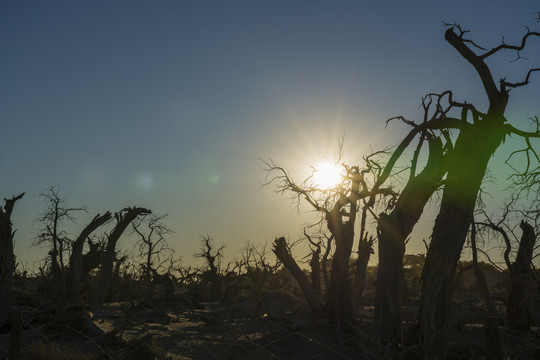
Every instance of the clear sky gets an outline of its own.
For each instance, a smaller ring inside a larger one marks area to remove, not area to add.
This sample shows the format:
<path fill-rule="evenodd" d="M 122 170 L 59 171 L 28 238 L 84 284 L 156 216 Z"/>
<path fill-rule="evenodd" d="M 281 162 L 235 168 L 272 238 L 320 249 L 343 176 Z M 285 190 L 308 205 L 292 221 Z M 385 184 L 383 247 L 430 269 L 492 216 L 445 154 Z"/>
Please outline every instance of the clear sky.
<path fill-rule="evenodd" d="M 357 164 L 365 153 L 394 144 L 409 130 L 398 122 L 385 129 L 385 119 L 400 114 L 413 119 L 421 115 L 420 100 L 425 93 L 453 90 L 457 99 L 476 103 L 481 110 L 487 102 L 474 70 L 445 42 L 442 21 L 461 24 L 477 42 L 489 48 L 498 44 L 503 36 L 507 43 L 519 41 L 526 25 L 537 30 L 538 1 L 479 0 L 430 1 L 47 1 L 1 1 L 0 6 L 0 124 L 0 197 L 27 193 L 17 204 L 12 218 L 16 230 L 16 255 L 37 260 L 40 251 L 29 247 L 37 230 L 34 220 L 44 206 L 35 196 L 49 185 L 60 185 L 71 206 L 87 205 L 90 213 L 79 216 L 74 230 L 82 228 L 96 213 L 136 205 L 169 214 L 168 225 L 176 232 L 170 241 L 187 263 L 199 246 L 199 234 L 212 234 L 231 256 L 247 239 L 260 244 L 282 234 L 297 240 L 310 216 L 295 210 L 287 200 L 258 184 L 265 175 L 258 157 L 269 158 L 289 169 L 299 179 L 310 165 L 332 156 L 340 136 L 345 135 L 345 159 Z M 537 75 L 534 85 L 513 91 L 508 115 L 519 122 L 540 112 L 540 80 Z M 525 60 L 509 64 L 510 56 L 501 63 L 509 80 L 522 81 L 523 70 L 540 62 L 540 45 L 537 40 Z M 127 240 L 121 240 L 119 246 L 128 246 Z"/>

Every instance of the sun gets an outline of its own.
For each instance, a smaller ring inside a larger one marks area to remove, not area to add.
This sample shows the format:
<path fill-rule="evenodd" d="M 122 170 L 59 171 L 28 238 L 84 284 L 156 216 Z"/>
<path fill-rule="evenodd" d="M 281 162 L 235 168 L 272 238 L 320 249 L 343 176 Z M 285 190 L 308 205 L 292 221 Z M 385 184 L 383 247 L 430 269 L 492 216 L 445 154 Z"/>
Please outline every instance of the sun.
<path fill-rule="evenodd" d="M 324 190 L 330 189 L 336 186 L 342 182 L 343 178 L 342 169 L 336 164 L 328 162 L 324 162 L 316 166 L 313 175 L 314 184 Z"/>

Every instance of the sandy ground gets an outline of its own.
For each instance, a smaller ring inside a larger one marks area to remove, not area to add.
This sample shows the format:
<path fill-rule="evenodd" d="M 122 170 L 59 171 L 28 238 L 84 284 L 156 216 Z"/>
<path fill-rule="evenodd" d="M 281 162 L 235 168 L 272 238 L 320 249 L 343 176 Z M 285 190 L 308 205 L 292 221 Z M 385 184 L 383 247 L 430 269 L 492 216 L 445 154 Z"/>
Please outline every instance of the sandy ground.
<path fill-rule="evenodd" d="M 289 359 L 350 359 L 379 358 L 381 354 L 370 330 L 368 321 L 359 325 L 353 334 L 337 332 L 324 321 L 314 319 L 300 312 L 279 317 L 266 314 L 251 318 L 249 304 L 234 303 L 226 305 L 215 303 L 206 303 L 203 309 L 160 308 L 154 309 L 143 306 L 134 306 L 123 303 L 114 303 L 105 305 L 103 310 L 90 313 L 79 308 L 64 314 L 53 308 L 39 311 L 24 307 L 25 328 L 23 336 L 23 358 L 37 359 L 34 344 L 43 343 L 60 351 L 62 359 L 82 359 L 67 351 L 65 346 L 84 354 L 93 355 L 85 359 Z M 477 358 L 483 342 L 483 330 L 481 325 L 457 322 L 451 331 L 450 342 L 453 347 L 452 358 Z M 536 327 L 530 334 L 510 334 L 501 327 L 501 332 L 506 353 L 511 359 L 533 359 L 540 354 L 540 332 Z M 0 359 L 9 358 L 9 334 L 1 334 L 0 339 Z M 362 315 L 369 319 L 372 309 L 366 308 Z"/>

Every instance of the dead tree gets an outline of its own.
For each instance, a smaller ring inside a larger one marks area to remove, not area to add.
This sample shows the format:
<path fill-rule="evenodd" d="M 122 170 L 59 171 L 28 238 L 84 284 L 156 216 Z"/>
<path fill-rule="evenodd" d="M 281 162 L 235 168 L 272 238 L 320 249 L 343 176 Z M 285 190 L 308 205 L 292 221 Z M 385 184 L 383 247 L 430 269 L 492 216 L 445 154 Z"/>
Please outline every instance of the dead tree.
<path fill-rule="evenodd" d="M 333 235 L 327 236 L 325 234 L 326 244 L 325 251 L 323 255 L 321 260 L 322 278 L 324 286 L 326 292 L 329 286 L 328 264 L 328 259 L 332 251 Z"/>
<path fill-rule="evenodd" d="M 138 218 L 132 222 L 132 229 L 139 237 L 136 245 L 139 250 L 139 255 L 144 258 L 144 267 L 147 297 L 147 301 L 152 301 L 153 287 L 153 282 L 152 280 L 153 274 L 157 274 L 156 270 L 162 262 L 162 257 L 164 257 L 166 252 L 170 254 L 172 250 L 169 246 L 165 238 L 173 231 L 164 224 L 164 220 L 167 216 L 167 214 L 162 215 L 155 215 L 148 218 Z M 154 280 L 157 278 L 154 275 Z"/>
<path fill-rule="evenodd" d="M 304 228 L 304 234 L 310 243 L 313 247 L 311 255 L 311 259 L 309 263 L 311 272 L 311 282 L 315 296 L 321 301 L 322 292 L 321 285 L 321 262 L 320 258 L 321 252 L 321 247 L 320 243 L 314 242 Z"/>
<path fill-rule="evenodd" d="M 273 246 L 273 251 L 276 256 L 284 266 L 291 274 L 295 279 L 300 287 L 311 310 L 316 315 L 322 312 L 323 305 L 319 294 L 317 294 L 315 287 L 309 281 L 306 275 L 298 265 L 292 256 L 284 237 L 280 237 L 275 239 Z"/>
<path fill-rule="evenodd" d="M 165 299 L 173 299 L 174 297 L 174 290 L 175 292 L 173 280 L 171 275 L 169 271 L 163 274 L 159 274 L 155 269 L 151 269 L 152 275 L 152 281 L 153 285 L 162 285 L 164 288 L 164 295 Z"/>
<path fill-rule="evenodd" d="M 356 306 L 353 302 L 352 291 L 353 283 L 350 274 L 350 261 L 355 234 L 355 224 L 360 201 L 371 196 L 390 196 L 395 194 L 388 188 L 379 188 L 373 192 L 369 187 L 367 177 L 377 177 L 380 168 L 375 160 L 380 153 L 376 153 L 364 158 L 365 167 L 342 165 L 344 174 L 342 183 L 329 190 L 322 189 L 312 182 L 312 175 L 300 184 L 295 183 L 286 171 L 271 161 L 265 161 L 267 174 L 263 187 L 272 184 L 277 187 L 277 192 L 282 194 L 293 193 L 292 198 L 299 203 L 301 199 L 306 201 L 313 209 L 321 214 L 321 219 L 326 225 L 331 234 L 335 244 L 335 250 L 333 255 L 325 309 L 331 322 L 339 326 L 346 326 L 350 323 L 355 321 L 356 313 Z"/>
<path fill-rule="evenodd" d="M 373 236 L 369 236 L 367 233 L 359 240 L 358 253 L 358 258 L 355 265 L 355 269 L 353 287 L 353 304 L 357 307 L 362 303 L 361 299 L 363 295 L 365 288 L 368 264 L 371 256 L 374 252 L 373 246 L 375 242 L 375 238 Z"/>
<path fill-rule="evenodd" d="M 81 289 L 79 297 L 83 291 L 82 290 L 85 285 L 88 287 L 88 279 L 91 271 L 98 268 L 102 262 L 104 253 L 104 249 L 106 241 L 105 233 L 103 236 L 97 238 L 94 236 L 95 241 L 89 238 L 87 240 L 89 251 L 82 255 L 81 280 Z"/>
<path fill-rule="evenodd" d="M 497 223 L 493 222 L 484 212 L 485 222 L 475 223 L 480 226 L 486 227 L 500 234 L 504 240 L 505 246 L 503 258 L 507 267 L 510 278 L 510 288 L 509 297 L 507 303 L 507 326 L 513 330 L 528 331 L 531 324 L 531 306 L 538 292 L 537 286 L 532 266 L 533 253 L 536 241 L 536 233 L 535 228 L 528 223 L 522 220 L 520 226 L 522 233 L 514 263 L 510 258 L 512 251 L 512 241 L 509 234 L 517 241 L 517 237 L 508 224 L 507 218 L 516 199 L 514 197 L 511 202 L 507 204 L 502 217 Z M 524 213 L 518 212 L 526 216 L 530 211 Z"/>
<path fill-rule="evenodd" d="M 454 102 L 450 96 L 449 101 L 451 105 L 462 110 L 462 125 L 455 141 L 451 156 L 447 163 L 447 172 L 438 215 L 436 219 L 422 277 L 422 291 L 418 316 L 418 322 L 423 355 L 431 358 L 442 359 L 446 357 L 446 334 L 451 320 L 451 297 L 454 274 L 473 214 L 479 190 L 486 171 L 489 160 L 508 134 L 515 134 L 527 138 L 540 136 L 540 132 L 527 133 L 517 129 L 507 123 L 504 115 L 508 102 L 510 90 L 528 84 L 530 76 L 540 68 L 529 69 L 523 81 L 515 83 L 502 79 L 497 84 L 485 60 L 503 50 L 516 51 L 519 57 L 520 51 L 524 49 L 529 38 L 540 36 L 540 33 L 527 31 L 520 45 L 512 45 L 502 44 L 490 50 L 484 50 L 468 39 L 464 37 L 467 32 L 455 25 L 449 27 L 445 34 L 445 38 L 457 51 L 466 60 L 473 66 L 482 83 L 489 102 L 489 107 L 485 113 L 479 111 L 471 104 Z M 472 123 L 467 120 L 467 113 L 472 114 Z M 478 54 L 472 49 L 480 49 L 482 53 Z"/>
<path fill-rule="evenodd" d="M 65 265 L 64 256 L 69 249 L 71 240 L 69 239 L 69 235 L 63 228 L 64 222 L 74 220 L 74 213 L 81 211 L 87 212 L 85 207 L 72 208 L 65 206 L 67 198 L 60 195 L 60 186 L 50 186 L 37 196 L 47 205 L 47 209 L 37 218 L 37 222 L 44 225 L 37 237 L 35 244 L 49 246 L 49 252 L 51 269 L 50 273 L 57 284 L 61 295 L 65 298 Z"/>
<path fill-rule="evenodd" d="M 480 290 L 484 302 L 488 311 L 488 316 L 484 324 L 485 341 L 484 348 L 484 353 L 489 360 L 501 360 L 503 357 L 503 352 L 499 329 L 499 316 L 490 292 L 486 278 L 479 265 L 478 260 L 476 236 L 477 232 L 476 228 L 477 226 L 473 217 L 471 225 L 471 233 L 472 263 L 473 268 Z"/>
<path fill-rule="evenodd" d="M 152 214 L 150 210 L 144 208 L 134 207 L 128 207 L 117 213 L 114 214 L 117 221 L 116 226 L 108 236 L 107 243 L 102 266 L 98 276 L 98 278 L 92 294 L 91 305 L 92 308 L 100 308 L 104 303 L 113 273 L 113 269 L 116 253 L 116 243 L 129 224 L 140 215 Z"/>
<path fill-rule="evenodd" d="M 201 240 L 202 244 L 199 252 L 195 254 L 195 257 L 206 259 L 205 260 L 207 264 L 207 269 L 203 274 L 203 279 L 209 282 L 211 286 L 211 292 L 210 296 L 212 301 L 219 301 L 222 297 L 222 279 L 220 267 L 220 263 L 223 256 L 224 245 L 223 245 L 216 249 L 213 243 L 213 237 L 209 235 L 202 235 Z"/>
<path fill-rule="evenodd" d="M 532 315 L 532 302 L 537 294 L 538 290 L 535 282 L 531 263 L 536 240 L 536 236 L 534 228 L 526 222 L 522 220 L 520 227 L 523 231 L 516 258 L 514 262 L 509 268 L 509 272 L 511 276 L 511 283 L 510 292 L 507 305 L 507 326 L 515 330 L 526 331 L 530 330 Z"/>
<path fill-rule="evenodd" d="M 281 264 L 277 257 L 275 263 L 268 262 L 267 255 L 266 244 L 258 246 L 247 240 L 241 250 L 240 257 L 235 259 L 234 262 L 230 264 L 224 272 L 228 275 L 229 284 L 226 290 L 224 298 L 233 298 L 238 295 L 240 289 L 249 289 L 251 298 L 256 304 L 260 304 L 263 300 L 265 292 L 270 291 L 275 291 L 275 275 Z M 245 280 L 249 280 L 249 284 L 246 284 Z"/>
<path fill-rule="evenodd" d="M 25 195 L 23 193 L 10 199 L 5 199 L 5 204 L 3 208 L 0 205 L 0 326 L 3 326 L 8 320 L 10 314 L 11 304 L 11 298 L 13 282 L 13 274 L 15 266 L 15 256 L 13 250 L 13 245 L 14 231 L 12 230 L 11 215 L 16 201 L 20 199 Z"/>
<path fill-rule="evenodd" d="M 398 196 L 393 208 L 387 213 L 380 213 L 377 223 L 377 235 L 379 247 L 379 260 L 376 284 L 376 300 L 374 318 L 375 328 L 383 344 L 388 342 L 400 344 L 402 340 L 402 298 L 403 258 L 405 250 L 405 243 L 423 212 L 424 207 L 432 195 L 441 184 L 445 171 L 445 164 L 452 147 L 451 143 L 447 140 L 444 146 L 441 138 L 449 139 L 446 127 L 456 126 L 443 118 L 449 108 L 441 105 L 441 96 L 431 95 L 423 99 L 424 115 L 424 122 L 418 125 L 401 117 L 406 123 L 411 124 L 414 128 L 400 144 L 391 157 L 375 186 L 378 186 L 387 180 L 396 162 L 415 137 L 419 135 L 419 141 L 414 154 L 408 180 Z M 417 163 L 419 154 L 422 146 L 427 143 L 429 150 L 428 160 L 422 171 L 416 174 Z M 430 107 L 434 104 L 435 109 L 430 115 Z M 437 130 L 441 131 L 440 135 L 435 134 Z"/>
<path fill-rule="evenodd" d="M 110 220 L 111 216 L 111 212 L 107 212 L 103 215 L 97 214 L 89 224 L 83 229 L 78 237 L 73 244 L 68 274 L 67 279 L 67 288 L 69 292 L 67 295 L 71 302 L 76 303 L 80 301 L 80 294 L 82 277 L 83 261 L 83 254 L 82 254 L 85 241 L 88 239 L 92 232 Z"/>

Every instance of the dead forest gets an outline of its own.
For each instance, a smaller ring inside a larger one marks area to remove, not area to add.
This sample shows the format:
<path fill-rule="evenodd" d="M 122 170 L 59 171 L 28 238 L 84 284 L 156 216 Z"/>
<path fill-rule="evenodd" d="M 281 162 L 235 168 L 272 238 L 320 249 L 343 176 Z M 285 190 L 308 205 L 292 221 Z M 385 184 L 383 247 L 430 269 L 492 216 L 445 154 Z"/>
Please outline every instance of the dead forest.
<path fill-rule="evenodd" d="M 388 127 L 400 122 L 408 131 L 399 144 L 365 156 L 355 164 L 346 164 L 339 153 L 335 162 L 341 169 L 341 182 L 331 188 L 322 188 L 310 177 L 298 181 L 276 161 L 264 159 L 263 191 L 274 191 L 296 205 L 308 206 L 319 217 L 317 222 L 305 227 L 300 242 L 311 251 L 304 258 L 296 239 L 284 238 L 276 228 L 276 239 L 265 247 L 247 241 L 231 261 L 224 262 L 225 248 L 214 235 L 201 235 L 199 252 L 192 255 L 202 260 L 201 267 L 184 266 L 168 240 L 171 233 L 166 216 L 149 209 L 134 206 L 98 214 L 74 234 L 67 233 L 63 225 L 87 210 L 83 207 L 72 208 L 58 187 L 51 186 L 38 195 L 47 206 L 37 220 L 41 227 L 35 241 L 47 250 L 38 272 L 27 273 L 12 250 L 17 227 L 10 215 L 26 194 L 9 194 L 0 210 L 0 354 L 9 359 L 540 359 L 540 273 L 538 267 L 540 219 L 538 139 L 540 135 L 540 120 L 532 114 L 529 122 L 505 118 L 507 104 L 537 78 L 540 68 L 530 67 L 516 80 L 493 72 L 488 61 L 504 52 L 514 54 L 518 64 L 528 46 L 538 46 L 540 33 L 527 30 L 518 44 L 501 43 L 489 48 L 480 46 L 461 25 L 447 24 L 443 39 L 455 52 L 457 61 L 465 61 L 473 68 L 489 102 L 483 110 L 449 90 L 423 96 L 420 120 L 397 116 L 387 121 Z M 490 160 L 509 136 L 520 141 L 523 147 L 510 150 L 511 188 L 495 216 L 483 206 L 482 197 Z M 406 253 L 407 242 L 428 204 L 435 204 L 437 214 L 423 254 Z M 137 240 L 134 250 L 121 248 L 119 239 L 128 235 Z M 493 242 L 499 244 L 498 261 L 488 249 Z"/>

